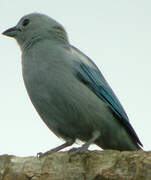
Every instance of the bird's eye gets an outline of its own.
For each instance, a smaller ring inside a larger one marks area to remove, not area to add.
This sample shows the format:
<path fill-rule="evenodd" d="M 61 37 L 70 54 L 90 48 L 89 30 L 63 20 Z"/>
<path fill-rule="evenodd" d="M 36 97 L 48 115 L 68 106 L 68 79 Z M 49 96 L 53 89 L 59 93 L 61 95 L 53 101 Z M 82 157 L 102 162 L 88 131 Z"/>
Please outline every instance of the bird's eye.
<path fill-rule="evenodd" d="M 30 21 L 29 19 L 25 19 L 22 23 L 22 24 L 24 27 L 28 25 Z"/>

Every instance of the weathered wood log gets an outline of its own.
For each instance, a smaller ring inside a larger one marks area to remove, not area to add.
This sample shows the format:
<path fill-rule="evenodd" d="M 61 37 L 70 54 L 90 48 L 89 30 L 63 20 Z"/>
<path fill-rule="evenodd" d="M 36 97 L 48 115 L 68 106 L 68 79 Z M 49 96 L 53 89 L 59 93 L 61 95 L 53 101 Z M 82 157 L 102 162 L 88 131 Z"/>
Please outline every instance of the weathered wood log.
<path fill-rule="evenodd" d="M 89 151 L 89 152 L 72 156 L 70 152 L 62 152 L 54 153 L 50 155 L 39 158 L 37 157 L 19 157 L 8 155 L 4 155 L 0 156 L 0 180 L 151 180 L 151 152 L 137 151 L 126 151 L 122 152 L 118 151 L 107 150 L 105 151 Z"/>

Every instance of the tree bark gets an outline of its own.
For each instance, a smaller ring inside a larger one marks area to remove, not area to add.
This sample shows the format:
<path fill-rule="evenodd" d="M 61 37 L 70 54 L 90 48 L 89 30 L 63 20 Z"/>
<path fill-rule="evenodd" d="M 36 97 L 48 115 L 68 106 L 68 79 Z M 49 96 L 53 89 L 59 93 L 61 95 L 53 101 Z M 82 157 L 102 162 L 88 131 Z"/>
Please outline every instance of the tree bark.
<path fill-rule="evenodd" d="M 103 151 L 89 151 L 89 152 L 72 156 L 70 152 L 59 152 L 46 156 L 40 158 L 36 157 L 18 157 L 10 155 L 4 155 L 0 156 L 0 180 L 151 180 L 151 152 L 137 151 L 122 151 L 124 152 L 109 150 Z"/>

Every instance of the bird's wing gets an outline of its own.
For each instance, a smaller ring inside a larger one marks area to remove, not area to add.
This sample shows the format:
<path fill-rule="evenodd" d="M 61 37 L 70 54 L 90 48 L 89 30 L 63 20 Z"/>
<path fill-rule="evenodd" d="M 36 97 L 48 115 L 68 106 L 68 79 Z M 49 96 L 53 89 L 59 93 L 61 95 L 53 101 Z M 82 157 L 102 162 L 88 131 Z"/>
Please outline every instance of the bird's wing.
<path fill-rule="evenodd" d="M 142 146 L 143 146 L 134 130 L 129 121 L 128 117 L 125 112 L 121 104 L 116 96 L 105 79 L 102 74 L 94 63 L 86 56 L 80 51 L 77 49 L 73 47 L 72 47 L 74 52 L 78 53 L 81 60 L 81 61 L 76 62 L 78 63 L 78 68 L 76 68 L 77 76 L 82 83 L 83 83 L 93 91 L 100 99 L 106 103 L 111 111 L 117 118 L 125 127 L 129 133 L 132 137 L 134 141 L 138 143 Z"/>

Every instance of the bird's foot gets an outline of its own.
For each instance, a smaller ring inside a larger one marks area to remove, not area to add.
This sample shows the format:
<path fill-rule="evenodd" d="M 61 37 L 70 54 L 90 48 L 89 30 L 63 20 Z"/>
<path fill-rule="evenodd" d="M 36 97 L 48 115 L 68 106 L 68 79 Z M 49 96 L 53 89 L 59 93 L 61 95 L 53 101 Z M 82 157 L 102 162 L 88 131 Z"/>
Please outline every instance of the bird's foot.
<path fill-rule="evenodd" d="M 38 153 L 37 154 L 38 159 L 39 158 L 43 156 L 44 153 L 40 152 Z"/>
<path fill-rule="evenodd" d="M 37 153 L 38 158 L 39 157 L 43 157 L 43 156 L 51 154 L 59 151 L 67 147 L 72 145 L 75 141 L 75 139 L 74 139 L 68 138 L 70 139 L 66 139 L 68 140 L 63 144 L 59 146 L 57 146 L 57 147 L 50 150 L 44 153 L 41 152 Z"/>
<path fill-rule="evenodd" d="M 58 151 L 58 148 L 53 148 L 55 149 L 52 149 L 43 153 L 41 152 L 37 153 L 37 157 L 40 158 L 46 155 L 49 155 Z"/>
<path fill-rule="evenodd" d="M 76 154 L 81 154 L 85 153 L 89 151 L 87 148 L 83 147 L 78 147 L 80 148 L 73 148 L 70 150 L 69 151 L 71 154 L 71 156 L 78 155 Z"/>

